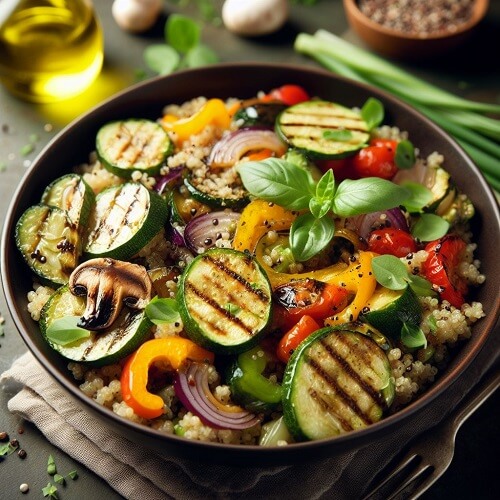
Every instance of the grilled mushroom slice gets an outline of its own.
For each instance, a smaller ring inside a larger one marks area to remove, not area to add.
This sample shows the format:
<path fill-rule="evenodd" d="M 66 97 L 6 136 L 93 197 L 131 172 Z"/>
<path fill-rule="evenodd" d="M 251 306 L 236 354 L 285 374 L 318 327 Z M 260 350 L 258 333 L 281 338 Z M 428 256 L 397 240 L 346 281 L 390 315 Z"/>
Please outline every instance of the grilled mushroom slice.
<path fill-rule="evenodd" d="M 78 326 L 90 330 L 96 331 L 103 330 L 109 327 L 119 315 L 123 304 L 134 309 L 143 309 L 151 299 L 152 291 L 152 283 L 146 269 L 142 266 L 109 258 L 97 258 L 85 262 L 80 265 L 72 272 L 69 282 L 70 291 L 77 296 L 87 296 L 86 308 L 83 315 L 78 322 Z"/>

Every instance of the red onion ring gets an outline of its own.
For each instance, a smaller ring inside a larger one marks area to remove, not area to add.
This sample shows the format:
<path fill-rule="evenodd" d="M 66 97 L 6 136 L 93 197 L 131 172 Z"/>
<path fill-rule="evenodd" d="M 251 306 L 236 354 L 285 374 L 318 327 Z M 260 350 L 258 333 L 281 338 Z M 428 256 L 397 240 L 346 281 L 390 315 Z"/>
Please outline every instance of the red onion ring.
<path fill-rule="evenodd" d="M 210 154 L 207 162 L 210 167 L 229 167 L 233 165 L 249 152 L 255 150 L 269 149 L 276 153 L 277 156 L 282 156 L 286 149 L 283 143 L 274 132 L 275 131 L 251 128 L 245 128 L 230 133 L 226 135 L 214 145 Z"/>
<path fill-rule="evenodd" d="M 366 240 L 371 232 L 376 229 L 383 227 L 390 227 L 403 230 L 407 232 L 409 231 L 407 220 L 400 208 L 394 208 L 389 210 L 375 212 L 361 215 L 347 219 L 346 223 L 346 227 L 354 229 L 362 238 Z"/>
<path fill-rule="evenodd" d="M 208 383 L 208 365 L 204 363 L 191 362 L 185 368 L 178 371 L 174 381 L 174 388 L 176 395 L 184 406 L 190 411 L 201 419 L 203 423 L 212 427 L 222 429 L 244 430 L 251 427 L 259 422 L 260 418 L 238 406 L 222 404 L 214 397 L 210 390 Z"/>
<path fill-rule="evenodd" d="M 217 240 L 221 238 L 222 233 L 230 230 L 231 226 L 235 226 L 241 216 L 238 212 L 224 211 L 211 212 L 194 218 L 186 225 L 184 232 L 184 240 L 189 248 L 196 253 L 200 253 L 209 248 L 215 246 Z"/>
<path fill-rule="evenodd" d="M 167 187 L 177 183 L 177 181 L 181 179 L 183 172 L 184 168 L 185 167 L 181 166 L 170 169 L 166 175 L 160 176 L 156 178 L 156 183 L 153 189 L 160 194 L 164 192 Z"/>

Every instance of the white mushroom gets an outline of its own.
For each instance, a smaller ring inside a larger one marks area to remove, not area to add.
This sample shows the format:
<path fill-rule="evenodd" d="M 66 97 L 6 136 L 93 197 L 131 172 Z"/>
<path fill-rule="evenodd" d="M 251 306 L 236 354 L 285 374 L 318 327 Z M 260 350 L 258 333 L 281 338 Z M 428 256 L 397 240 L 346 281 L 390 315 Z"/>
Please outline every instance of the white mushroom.
<path fill-rule="evenodd" d="M 224 24 L 228 30 L 237 34 L 248 36 L 259 36 L 271 33 L 281 28 L 286 21 L 288 16 L 288 0 L 226 0 L 222 9 L 222 17 Z"/>
<path fill-rule="evenodd" d="M 119 27 L 129 32 L 138 33 L 145 31 L 152 27 L 158 18 L 162 8 L 162 0 L 115 0 L 112 6 L 112 14 Z"/>
<path fill-rule="evenodd" d="M 75 296 L 86 296 L 86 308 L 78 323 L 80 327 L 95 331 L 107 329 L 118 316 L 124 304 L 130 308 L 137 309 L 144 309 L 151 299 L 152 291 L 152 283 L 146 269 L 142 266 L 109 258 L 97 258 L 81 263 L 72 273 L 69 280 L 69 289 Z"/>

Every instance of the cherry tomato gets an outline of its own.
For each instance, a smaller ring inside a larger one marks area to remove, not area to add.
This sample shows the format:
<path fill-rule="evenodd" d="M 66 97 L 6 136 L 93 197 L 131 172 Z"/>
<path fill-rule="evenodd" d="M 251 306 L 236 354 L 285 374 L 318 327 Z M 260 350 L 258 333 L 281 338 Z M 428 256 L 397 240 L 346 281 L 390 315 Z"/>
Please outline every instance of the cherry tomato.
<path fill-rule="evenodd" d="M 355 171 L 353 166 L 351 157 L 341 158 L 343 159 L 321 160 L 317 160 L 316 163 L 319 169 L 324 173 L 331 169 L 333 171 L 336 181 L 340 181 L 346 179 L 355 179 L 359 177 Z"/>
<path fill-rule="evenodd" d="M 306 91 L 301 87 L 297 85 L 288 84 L 272 90 L 267 96 L 265 96 L 264 100 L 277 100 L 281 101 L 287 105 L 290 106 L 304 102 L 310 100 L 310 98 Z"/>
<path fill-rule="evenodd" d="M 302 316 L 307 315 L 313 317 L 316 321 L 320 321 L 341 311 L 348 305 L 349 299 L 349 293 L 345 288 L 313 279 L 306 278 L 282 285 L 277 288 L 273 294 L 277 304 L 277 315 L 282 326 L 286 328 L 291 328 Z"/>
<path fill-rule="evenodd" d="M 371 232 L 368 239 L 368 250 L 380 254 L 389 254 L 398 257 L 404 257 L 409 254 L 417 251 L 417 245 L 411 234 L 401 229 L 393 228 L 381 228 Z"/>
<path fill-rule="evenodd" d="M 425 248 L 429 255 L 423 265 L 423 269 L 424 275 L 431 283 L 437 287 L 441 298 L 448 301 L 452 305 L 458 308 L 464 303 L 468 288 L 465 279 L 461 277 L 457 274 L 457 268 L 462 259 L 467 244 L 457 235 L 448 235 L 440 239 L 429 243 Z"/>
<path fill-rule="evenodd" d="M 397 141 L 381 139 L 375 139 L 370 142 L 370 145 L 358 151 L 352 160 L 354 169 L 360 177 L 378 177 L 389 180 L 395 175 L 398 169 L 395 163 L 395 153 L 397 145 Z"/>
<path fill-rule="evenodd" d="M 300 343 L 312 333 L 320 329 L 320 325 L 310 316 L 304 314 L 300 319 L 282 338 L 278 344 L 276 354 L 279 360 L 285 363 L 289 360 L 290 356 Z"/>

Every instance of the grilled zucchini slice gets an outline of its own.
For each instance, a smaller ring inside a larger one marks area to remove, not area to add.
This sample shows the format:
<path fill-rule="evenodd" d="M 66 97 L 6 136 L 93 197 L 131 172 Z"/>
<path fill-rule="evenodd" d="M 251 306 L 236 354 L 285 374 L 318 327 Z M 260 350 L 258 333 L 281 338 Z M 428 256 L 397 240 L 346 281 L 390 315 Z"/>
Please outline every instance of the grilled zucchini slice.
<path fill-rule="evenodd" d="M 97 195 L 95 206 L 90 218 L 84 253 L 86 258 L 103 257 L 109 257 L 119 260 L 128 260 L 141 250 L 163 227 L 168 219 L 168 206 L 164 198 L 155 192 L 149 190 L 141 184 L 132 182 L 108 188 Z"/>
<path fill-rule="evenodd" d="M 360 429 L 380 420 L 392 402 L 394 395 L 394 383 L 389 361 L 383 350 L 369 337 L 361 333 L 327 327 L 317 331 L 301 343 L 288 362 L 283 379 L 283 407 L 285 422 L 288 428 L 297 440 L 314 440 L 333 437 L 356 429 Z"/>
<path fill-rule="evenodd" d="M 289 146 L 302 151 L 312 158 L 321 159 L 332 159 L 341 158 L 351 155 L 366 145 L 370 136 L 368 126 L 359 113 L 338 104 L 332 102 L 317 100 L 312 100 L 289 107 L 278 116 L 275 128 L 276 132 Z"/>
<path fill-rule="evenodd" d="M 86 225 L 92 207 L 95 202 L 95 196 L 90 186 L 84 181 L 82 177 L 76 174 L 68 174 L 57 179 L 47 186 L 42 196 L 41 202 L 46 205 L 58 207 L 66 211 L 71 221 L 81 227 Z"/>
<path fill-rule="evenodd" d="M 144 119 L 129 119 L 108 123 L 99 129 L 96 139 L 96 150 L 99 158 L 105 167 L 114 174 L 123 178 L 130 178 L 133 172 L 137 170 L 152 175 L 156 175 L 164 164 L 167 157 L 173 152 L 174 146 L 167 133 L 159 124 L 153 121 Z"/>
<path fill-rule="evenodd" d="M 250 255 L 230 249 L 213 248 L 195 258 L 182 274 L 179 285 L 178 300 L 180 312 L 186 332 L 193 341 L 215 353 L 228 354 L 243 352 L 257 344 L 271 320 L 271 287 L 267 277 L 255 259 Z"/>
<path fill-rule="evenodd" d="M 27 209 L 20 218 L 16 226 L 15 235 L 16 244 L 26 262 L 34 273 L 41 277 L 44 281 L 57 286 L 68 282 L 70 274 L 77 265 L 82 245 L 80 236 L 77 227 L 70 219 L 65 211 L 57 207 L 39 204 Z"/>
<path fill-rule="evenodd" d="M 117 362 L 133 352 L 149 335 L 152 324 L 146 315 L 144 309 L 137 311 L 124 307 L 118 317 L 108 329 L 98 332 L 90 331 L 90 336 L 65 345 L 54 343 L 47 336 L 47 331 L 54 320 L 69 316 L 75 316 L 80 317 L 84 312 L 86 305 L 86 299 L 72 294 L 67 285 L 58 289 L 49 299 L 42 309 L 39 323 L 42 334 L 52 348 L 68 359 L 80 363 L 86 363 L 96 366 L 101 366 Z"/>

